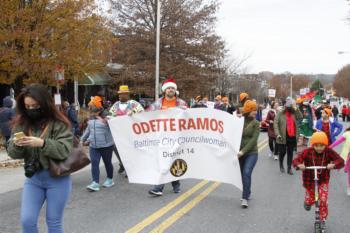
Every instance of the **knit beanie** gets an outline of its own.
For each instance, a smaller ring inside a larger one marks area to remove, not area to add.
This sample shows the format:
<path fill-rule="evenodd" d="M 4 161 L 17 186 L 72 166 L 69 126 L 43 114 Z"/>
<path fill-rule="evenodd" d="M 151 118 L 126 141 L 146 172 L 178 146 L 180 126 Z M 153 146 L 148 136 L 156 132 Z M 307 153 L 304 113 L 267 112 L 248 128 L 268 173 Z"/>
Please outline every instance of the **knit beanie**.
<path fill-rule="evenodd" d="M 311 146 L 312 146 L 316 144 L 322 144 L 327 146 L 328 144 L 328 138 L 326 134 L 327 133 L 321 132 L 315 132 L 312 136 L 310 140 L 310 142 Z"/>
<path fill-rule="evenodd" d="M 249 113 L 253 111 L 256 111 L 257 110 L 257 106 L 256 102 L 255 102 L 251 100 L 247 100 L 244 105 L 243 108 L 243 114 Z"/>

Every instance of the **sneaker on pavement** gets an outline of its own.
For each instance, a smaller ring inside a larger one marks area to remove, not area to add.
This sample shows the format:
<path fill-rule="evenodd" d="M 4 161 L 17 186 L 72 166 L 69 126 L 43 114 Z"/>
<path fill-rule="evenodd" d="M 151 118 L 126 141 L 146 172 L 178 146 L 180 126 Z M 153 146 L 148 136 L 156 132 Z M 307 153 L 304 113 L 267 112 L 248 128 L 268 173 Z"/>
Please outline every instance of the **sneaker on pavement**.
<path fill-rule="evenodd" d="M 88 190 L 93 191 L 100 191 L 100 185 L 97 183 L 93 181 L 91 184 L 86 187 Z"/>
<path fill-rule="evenodd" d="M 273 156 L 272 152 L 269 152 L 268 157 L 272 158 L 271 157 Z"/>
<path fill-rule="evenodd" d="M 321 232 L 325 232 L 326 228 L 326 220 L 322 220 L 321 223 Z"/>
<path fill-rule="evenodd" d="M 174 188 L 173 190 L 175 194 L 176 192 L 176 194 L 181 192 L 181 189 L 179 188 Z"/>
<path fill-rule="evenodd" d="M 113 179 L 107 178 L 105 182 L 104 182 L 102 186 L 106 188 L 112 187 L 115 183 L 114 183 Z"/>
<path fill-rule="evenodd" d="M 304 201 L 304 208 L 306 211 L 310 211 L 311 209 L 311 205 L 307 205 Z"/>
<path fill-rule="evenodd" d="M 155 196 L 162 196 L 163 194 L 163 192 L 162 191 L 151 189 L 153 190 L 149 190 L 149 194 Z"/>
<path fill-rule="evenodd" d="M 278 160 L 278 156 L 276 154 L 274 157 L 274 160 L 278 161 L 276 160 Z"/>
<path fill-rule="evenodd" d="M 350 196 L 350 187 L 348 187 L 347 190 L 347 195 Z"/>
<path fill-rule="evenodd" d="M 246 199 L 242 199 L 241 203 L 241 207 L 244 208 L 248 208 L 248 201 Z"/>

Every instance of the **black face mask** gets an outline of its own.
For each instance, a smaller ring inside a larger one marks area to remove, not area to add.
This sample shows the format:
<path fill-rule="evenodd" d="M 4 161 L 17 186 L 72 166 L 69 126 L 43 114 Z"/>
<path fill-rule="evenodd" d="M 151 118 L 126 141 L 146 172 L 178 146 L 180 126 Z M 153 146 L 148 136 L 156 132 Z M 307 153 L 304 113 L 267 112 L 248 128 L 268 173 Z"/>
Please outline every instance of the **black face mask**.
<path fill-rule="evenodd" d="M 42 116 L 42 112 L 40 108 L 36 109 L 26 109 L 26 113 L 27 115 L 30 119 L 30 120 L 34 121 L 39 120 Z"/>
<path fill-rule="evenodd" d="M 286 107 L 286 110 L 291 113 L 295 112 L 294 111 L 294 108 L 292 107 Z"/>

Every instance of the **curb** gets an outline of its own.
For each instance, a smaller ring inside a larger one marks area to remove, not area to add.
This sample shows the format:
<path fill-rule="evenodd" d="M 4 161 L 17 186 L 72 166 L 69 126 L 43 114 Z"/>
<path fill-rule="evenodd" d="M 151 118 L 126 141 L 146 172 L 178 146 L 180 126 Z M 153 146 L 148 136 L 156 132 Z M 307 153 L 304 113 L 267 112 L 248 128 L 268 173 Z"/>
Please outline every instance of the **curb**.
<path fill-rule="evenodd" d="M 10 159 L 6 160 L 0 161 L 0 169 L 13 168 L 22 167 L 24 165 L 24 161 L 22 160 L 17 160 Z"/>

